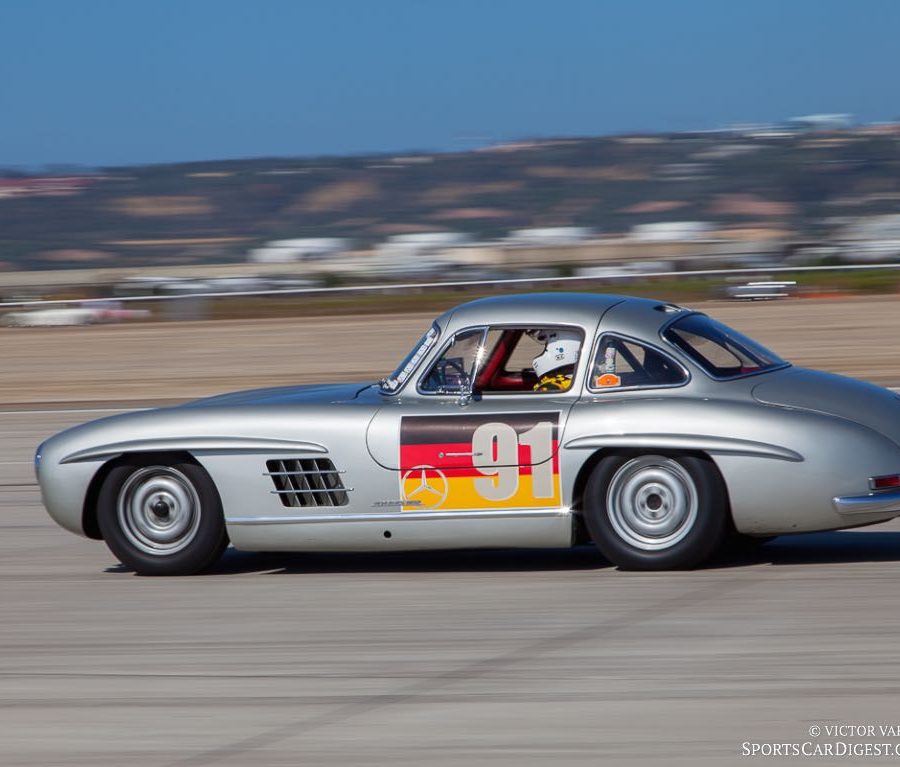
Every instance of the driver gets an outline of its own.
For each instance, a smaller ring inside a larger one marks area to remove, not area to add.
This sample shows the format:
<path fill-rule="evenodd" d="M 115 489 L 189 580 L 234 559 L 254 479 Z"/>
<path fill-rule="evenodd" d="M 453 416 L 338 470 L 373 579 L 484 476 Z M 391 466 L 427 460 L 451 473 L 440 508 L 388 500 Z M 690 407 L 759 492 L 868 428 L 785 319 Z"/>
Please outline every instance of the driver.
<path fill-rule="evenodd" d="M 538 377 L 538 382 L 534 387 L 534 391 L 541 392 L 566 391 L 571 385 L 581 345 L 580 336 L 573 331 L 559 330 L 536 330 L 528 333 L 533 339 L 545 345 L 542 353 L 532 361 L 533 367 Z"/>

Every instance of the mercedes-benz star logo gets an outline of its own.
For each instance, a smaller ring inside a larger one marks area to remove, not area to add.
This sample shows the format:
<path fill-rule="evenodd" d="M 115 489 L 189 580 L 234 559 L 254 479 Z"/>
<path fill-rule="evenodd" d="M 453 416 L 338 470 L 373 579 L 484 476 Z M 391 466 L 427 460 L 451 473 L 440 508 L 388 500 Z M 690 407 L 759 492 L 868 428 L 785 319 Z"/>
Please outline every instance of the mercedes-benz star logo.
<path fill-rule="evenodd" d="M 446 499 L 449 491 L 449 483 L 443 472 L 431 465 L 418 465 L 406 471 L 403 475 L 401 481 L 401 496 L 405 502 L 418 508 L 433 509 L 440 507 Z M 418 482 L 414 488 L 407 492 L 407 479 L 412 478 Z"/>

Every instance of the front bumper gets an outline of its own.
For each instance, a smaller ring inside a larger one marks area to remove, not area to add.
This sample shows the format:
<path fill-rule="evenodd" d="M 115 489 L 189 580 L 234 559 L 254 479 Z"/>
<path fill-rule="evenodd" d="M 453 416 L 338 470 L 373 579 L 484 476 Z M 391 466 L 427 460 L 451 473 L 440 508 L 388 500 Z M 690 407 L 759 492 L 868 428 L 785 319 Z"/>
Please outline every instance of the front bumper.
<path fill-rule="evenodd" d="M 900 515 L 900 489 L 879 493 L 875 493 L 859 496 L 841 496 L 833 498 L 833 505 L 838 514 L 851 516 L 861 514 L 895 513 Z"/>

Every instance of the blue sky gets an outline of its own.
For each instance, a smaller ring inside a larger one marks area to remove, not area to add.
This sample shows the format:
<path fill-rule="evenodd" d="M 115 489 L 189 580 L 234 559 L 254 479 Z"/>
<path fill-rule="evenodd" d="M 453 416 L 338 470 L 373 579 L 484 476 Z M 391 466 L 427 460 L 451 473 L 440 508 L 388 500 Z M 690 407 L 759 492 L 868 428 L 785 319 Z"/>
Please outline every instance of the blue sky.
<path fill-rule="evenodd" d="M 900 2 L 877 0 L 425 0 L 0 0 L 0 166 L 32 166 L 53 163 L 105 165 L 242 157 L 470 148 L 476 135 L 493 139 L 707 128 L 731 122 L 768 121 L 811 112 L 850 112 L 866 122 L 899 117 Z"/>

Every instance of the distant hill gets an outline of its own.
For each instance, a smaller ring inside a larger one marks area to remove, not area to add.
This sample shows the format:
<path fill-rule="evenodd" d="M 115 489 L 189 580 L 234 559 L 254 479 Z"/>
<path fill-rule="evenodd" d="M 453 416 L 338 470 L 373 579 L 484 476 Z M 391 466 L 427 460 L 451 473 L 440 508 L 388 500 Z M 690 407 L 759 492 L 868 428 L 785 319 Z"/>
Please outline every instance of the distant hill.
<path fill-rule="evenodd" d="M 394 233 L 453 230 L 493 239 L 516 227 L 570 225 L 591 226 L 605 233 L 625 232 L 638 223 L 701 219 L 725 228 L 767 227 L 787 230 L 799 238 L 822 239 L 845 217 L 900 211 L 900 135 L 894 130 L 859 129 L 837 133 L 760 136 L 712 133 L 543 140 L 464 153 L 304 158 L 269 158 L 102 169 L 82 174 L 43 176 L 0 171 L 0 269 L 62 268 L 70 266 L 125 266 L 242 261 L 249 249 L 267 240 L 312 236 L 345 236 L 367 245 Z"/>

